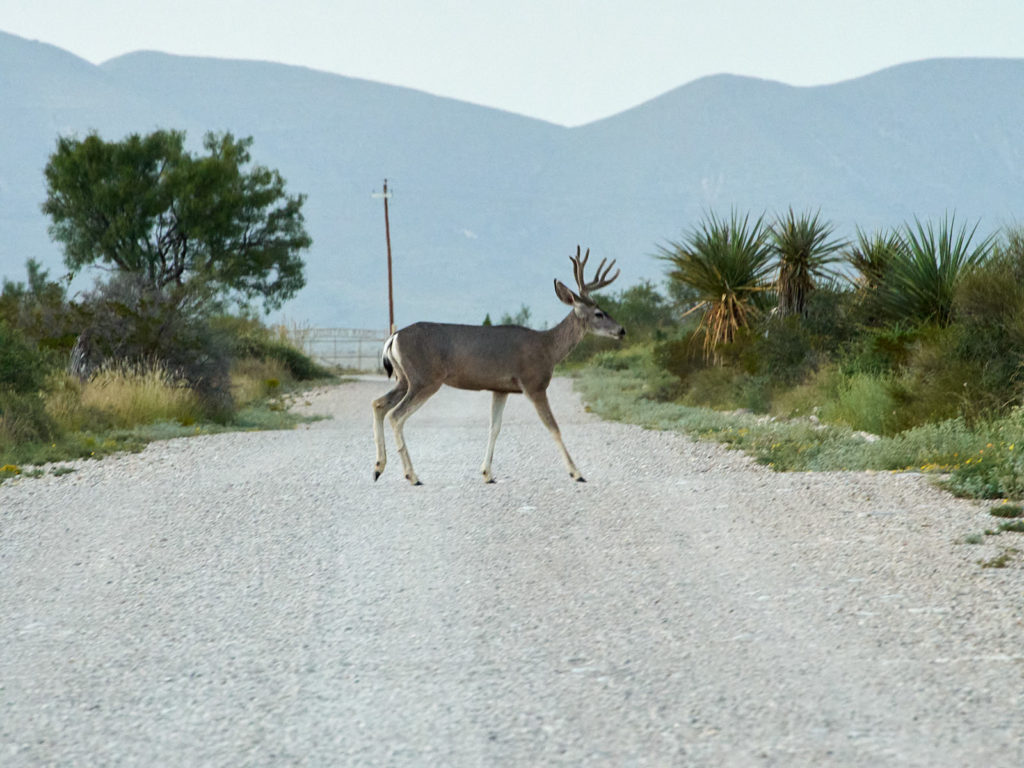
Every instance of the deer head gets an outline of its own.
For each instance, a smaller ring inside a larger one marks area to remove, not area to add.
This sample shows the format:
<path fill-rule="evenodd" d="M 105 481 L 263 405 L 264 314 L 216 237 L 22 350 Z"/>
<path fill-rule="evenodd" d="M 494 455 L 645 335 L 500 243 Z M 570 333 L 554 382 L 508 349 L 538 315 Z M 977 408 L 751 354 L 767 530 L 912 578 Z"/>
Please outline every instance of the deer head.
<path fill-rule="evenodd" d="M 554 283 L 556 294 L 562 302 L 572 307 L 573 313 L 585 323 L 587 330 L 596 334 L 620 339 L 625 336 L 625 329 L 599 307 L 591 296 L 591 292 L 598 290 L 612 283 L 621 274 L 619 269 L 609 279 L 608 275 L 615 264 L 615 259 L 605 267 L 606 259 L 602 259 L 597 269 L 594 280 L 589 282 L 585 280 L 584 271 L 589 255 L 589 248 L 581 258 L 579 245 L 576 256 L 570 256 L 574 269 L 574 274 L 579 293 L 575 293 L 559 280 L 555 279 Z"/>

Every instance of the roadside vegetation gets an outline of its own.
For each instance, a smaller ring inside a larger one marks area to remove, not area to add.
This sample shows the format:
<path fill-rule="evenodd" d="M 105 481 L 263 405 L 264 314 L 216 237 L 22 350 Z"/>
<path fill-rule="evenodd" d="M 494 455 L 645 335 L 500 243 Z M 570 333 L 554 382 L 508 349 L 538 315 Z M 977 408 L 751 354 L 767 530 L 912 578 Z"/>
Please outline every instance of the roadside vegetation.
<path fill-rule="evenodd" d="M 23 474 L 38 473 L 34 465 L 107 455 L 114 452 L 139 450 L 152 440 L 240 429 L 290 428 L 300 421 L 286 409 L 296 392 L 335 376 L 290 345 L 282 329 L 270 329 L 252 315 L 212 315 L 191 319 L 203 331 L 186 352 L 178 349 L 168 355 L 159 345 L 141 344 L 132 356 L 105 358 L 87 371 L 70 372 L 69 360 L 82 333 L 55 333 L 55 328 L 79 328 L 84 314 L 92 316 L 97 307 L 68 301 L 55 289 L 46 305 L 22 284 L 6 281 L 0 294 L 0 481 Z M 45 323 L 24 323 L 28 319 L 45 315 Z"/>
<path fill-rule="evenodd" d="M 229 134 L 206 136 L 202 156 L 187 152 L 182 133 L 160 131 L 111 143 L 92 135 L 83 140 L 61 138 L 46 170 L 48 196 L 43 208 L 52 218 L 51 236 L 63 246 L 69 275 L 56 281 L 36 261 L 28 260 L 26 281 L 4 278 L 0 290 L 0 480 L 35 471 L 35 465 L 138 449 L 150 440 L 230 429 L 286 427 L 297 422 L 285 409 L 291 392 L 332 375 L 287 342 L 286 335 L 261 323 L 252 304 L 260 301 L 265 309 L 277 308 L 305 284 L 300 252 L 310 244 L 301 215 L 303 196 L 288 196 L 278 173 L 250 163 L 248 139 L 237 140 Z M 69 298 L 67 288 L 71 276 L 89 267 L 99 275 L 92 289 Z"/>
<path fill-rule="evenodd" d="M 935 473 L 954 493 L 980 498 L 1024 498 L 1024 389 L 1024 232 L 1013 228 L 986 238 L 951 216 L 939 222 L 913 221 L 894 231 L 859 232 L 851 242 L 840 242 L 818 214 L 789 211 L 772 222 L 732 213 L 728 218 L 711 215 L 682 238 L 659 247 L 668 278 L 664 292 L 646 283 L 600 298 L 601 305 L 629 329 L 624 347 L 597 338 L 580 345 L 568 364 L 588 405 L 602 416 L 725 442 L 780 470 L 880 470 Z"/>

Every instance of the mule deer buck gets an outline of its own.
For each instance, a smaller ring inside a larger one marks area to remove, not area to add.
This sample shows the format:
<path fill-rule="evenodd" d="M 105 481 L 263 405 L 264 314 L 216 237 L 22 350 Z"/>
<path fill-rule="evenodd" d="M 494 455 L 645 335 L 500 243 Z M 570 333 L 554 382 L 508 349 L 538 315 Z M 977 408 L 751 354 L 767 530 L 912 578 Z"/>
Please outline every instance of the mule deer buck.
<path fill-rule="evenodd" d="M 405 327 L 386 340 L 383 351 L 383 364 L 389 376 L 396 374 L 397 386 L 372 403 L 376 449 L 375 480 L 383 473 L 386 463 L 383 424 L 386 415 L 392 426 L 407 480 L 414 485 L 422 484 L 414 471 L 402 430 L 409 417 L 445 384 L 459 389 L 492 391 L 489 441 L 481 471 L 485 482 L 494 482 L 491 470 L 494 448 L 501 424 L 503 410 L 510 393 L 522 393 L 532 402 L 540 418 L 554 438 L 572 479 L 585 481 L 565 447 L 545 394 L 556 364 L 568 355 L 588 332 L 621 339 L 626 331 L 597 306 L 590 293 L 611 284 L 620 273 L 607 277 L 616 261 L 606 265 L 603 258 L 593 281 L 585 282 L 584 273 L 590 250 L 581 258 L 579 246 L 572 257 L 578 295 L 556 279 L 554 285 L 557 297 L 572 308 L 567 317 L 551 330 L 538 331 L 519 326 L 475 326 L 421 322 Z"/>

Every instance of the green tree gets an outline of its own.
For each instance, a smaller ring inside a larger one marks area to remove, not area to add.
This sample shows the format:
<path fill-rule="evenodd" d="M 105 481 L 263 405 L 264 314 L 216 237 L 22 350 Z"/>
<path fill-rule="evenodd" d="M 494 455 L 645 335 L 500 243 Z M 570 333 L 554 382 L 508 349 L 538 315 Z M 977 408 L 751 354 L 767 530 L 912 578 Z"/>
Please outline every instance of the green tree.
<path fill-rule="evenodd" d="M 762 216 L 751 225 L 748 216 L 741 217 L 734 211 L 727 221 L 712 214 L 680 242 L 670 241 L 667 246 L 659 246 L 660 257 L 671 265 L 668 278 L 691 287 L 696 304 L 689 312 L 702 311 L 699 332 L 703 334 L 705 357 L 712 358 L 718 345 L 731 342 L 739 330 L 747 327 L 761 311 L 760 298 L 767 289 L 767 280 L 772 268 L 772 254 Z"/>
<path fill-rule="evenodd" d="M 806 313 L 807 298 L 821 280 L 832 277 L 828 266 L 837 260 L 837 251 L 845 245 L 841 240 L 830 240 L 834 227 L 829 223 L 819 221 L 819 212 L 812 215 L 804 213 L 797 216 L 791 207 L 787 215 L 781 216 L 768 230 L 772 248 L 778 260 L 778 272 L 776 282 L 779 314 L 783 316 L 795 315 L 802 316 Z"/>
<path fill-rule="evenodd" d="M 67 300 L 66 282 L 50 280 L 48 271 L 36 260 L 30 259 L 26 262 L 27 282 L 15 282 L 5 278 L 0 286 L 0 321 L 5 321 L 22 332 L 28 338 L 45 348 L 67 348 L 73 342 L 75 334 L 76 314 Z"/>
<path fill-rule="evenodd" d="M 250 163 L 251 138 L 237 139 L 230 133 L 205 135 L 205 154 L 196 156 L 186 150 L 184 132 L 160 130 L 145 136 L 134 134 L 119 142 L 106 142 L 94 133 L 82 140 L 62 136 L 46 167 L 47 198 L 42 207 L 52 220 L 50 235 L 64 246 L 65 262 L 72 274 L 94 264 L 136 276 L 153 289 L 184 298 L 196 292 L 245 300 L 261 299 L 267 311 L 277 308 L 304 286 L 303 263 L 298 254 L 311 244 L 301 211 L 305 196 L 285 194 L 285 183 L 279 172 Z"/>

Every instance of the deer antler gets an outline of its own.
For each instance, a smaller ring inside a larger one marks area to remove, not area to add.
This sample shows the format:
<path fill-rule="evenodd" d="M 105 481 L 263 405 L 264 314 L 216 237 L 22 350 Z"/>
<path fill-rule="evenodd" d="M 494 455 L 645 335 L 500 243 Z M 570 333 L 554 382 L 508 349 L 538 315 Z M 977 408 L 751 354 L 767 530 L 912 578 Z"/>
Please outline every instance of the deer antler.
<path fill-rule="evenodd" d="M 574 266 L 574 274 L 581 298 L 589 299 L 591 292 L 607 286 L 615 280 L 620 274 L 620 269 L 609 279 L 608 274 L 615 264 L 615 259 L 605 268 L 606 259 L 602 259 L 597 269 L 594 280 L 589 283 L 585 281 L 584 272 L 585 266 L 589 257 L 589 247 L 584 255 L 580 258 L 580 246 L 577 246 L 577 253 L 575 257 L 569 256 Z"/>

